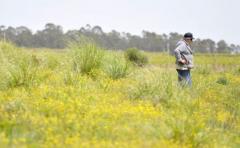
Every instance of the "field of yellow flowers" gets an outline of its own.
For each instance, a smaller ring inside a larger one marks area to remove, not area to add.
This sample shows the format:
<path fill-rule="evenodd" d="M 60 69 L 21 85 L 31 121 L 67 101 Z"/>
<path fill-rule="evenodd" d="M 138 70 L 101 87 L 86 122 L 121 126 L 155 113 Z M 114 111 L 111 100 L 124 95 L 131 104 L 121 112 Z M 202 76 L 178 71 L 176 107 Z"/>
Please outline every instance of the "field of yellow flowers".
<path fill-rule="evenodd" d="M 0 42 L 0 147 L 115 147 L 210 147 L 240 147 L 240 55 L 219 55 L 195 54 L 196 67 L 192 72 L 193 86 L 189 88 L 178 87 L 174 57 L 163 53 L 146 53 L 150 63 L 145 66 L 141 67 L 130 65 L 124 60 L 121 52 L 109 51 L 99 54 L 105 64 L 93 63 L 96 68 L 91 70 L 86 74 L 81 74 L 83 70 L 78 57 L 85 55 L 67 51 L 59 52 L 48 50 L 28 50 L 18 48 L 11 44 Z M 91 62 L 88 58 L 84 60 Z"/>

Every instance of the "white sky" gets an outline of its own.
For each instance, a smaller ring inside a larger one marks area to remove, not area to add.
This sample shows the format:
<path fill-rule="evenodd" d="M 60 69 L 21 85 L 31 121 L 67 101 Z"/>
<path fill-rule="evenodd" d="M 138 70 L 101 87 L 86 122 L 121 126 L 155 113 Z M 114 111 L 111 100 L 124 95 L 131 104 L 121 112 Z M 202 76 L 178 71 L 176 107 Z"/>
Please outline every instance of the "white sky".
<path fill-rule="evenodd" d="M 240 0 L 84 0 L 5 0 L 0 0 L 0 25 L 11 26 L 15 27 L 20 26 L 26 26 L 34 31 L 39 29 L 43 29 L 45 24 L 50 22 L 62 26 L 64 30 L 71 29 L 79 29 L 87 24 L 93 26 L 97 25 L 101 26 L 104 31 L 108 32 L 114 29 L 120 32 L 128 32 L 139 35 L 141 34 L 142 30 L 153 31 L 159 34 L 165 33 L 176 32 L 183 34 L 186 32 L 192 32 L 196 38 L 210 38 L 216 41 L 223 39 L 229 43 L 240 44 L 240 22 L 239 18 L 240 14 Z"/>

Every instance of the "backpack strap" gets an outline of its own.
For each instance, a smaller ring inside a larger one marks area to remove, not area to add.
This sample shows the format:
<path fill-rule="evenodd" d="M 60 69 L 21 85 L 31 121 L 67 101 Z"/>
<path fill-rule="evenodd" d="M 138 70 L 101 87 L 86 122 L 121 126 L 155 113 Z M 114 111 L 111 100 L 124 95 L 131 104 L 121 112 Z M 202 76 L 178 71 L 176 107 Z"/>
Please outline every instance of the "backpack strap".
<path fill-rule="evenodd" d="M 192 55 L 193 53 L 193 52 L 191 48 L 185 40 L 184 41 L 185 43 L 187 48 Z"/>

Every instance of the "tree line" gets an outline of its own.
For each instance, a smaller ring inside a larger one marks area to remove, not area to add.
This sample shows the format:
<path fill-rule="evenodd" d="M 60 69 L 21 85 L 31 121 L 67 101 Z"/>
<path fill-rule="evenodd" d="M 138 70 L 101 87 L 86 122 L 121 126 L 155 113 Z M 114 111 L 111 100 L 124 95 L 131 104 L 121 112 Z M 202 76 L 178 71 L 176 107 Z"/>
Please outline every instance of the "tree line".
<path fill-rule="evenodd" d="M 171 52 L 176 47 L 176 43 L 181 39 L 182 39 L 183 35 L 175 32 L 167 34 L 158 34 L 154 32 L 143 31 L 141 36 L 123 32 L 121 33 L 113 29 L 111 32 L 104 32 L 100 26 L 93 26 L 87 25 L 79 29 L 71 30 L 64 32 L 62 26 L 51 23 L 47 23 L 43 30 L 39 30 L 34 33 L 28 28 L 24 26 L 16 27 L 17 28 L 12 27 L 0 26 L 0 40 L 6 40 L 14 43 L 18 46 L 22 47 L 37 48 L 46 48 L 61 49 L 66 48 L 68 41 L 78 40 L 79 36 L 84 36 L 89 38 L 101 46 L 108 49 L 117 50 L 122 50 L 134 47 L 143 50 L 148 51 Z M 210 39 L 196 39 L 193 44 L 194 52 L 207 53 L 225 53 L 235 51 L 236 49 L 240 49 L 239 45 L 232 44 L 228 44 L 223 40 L 216 42 Z"/>

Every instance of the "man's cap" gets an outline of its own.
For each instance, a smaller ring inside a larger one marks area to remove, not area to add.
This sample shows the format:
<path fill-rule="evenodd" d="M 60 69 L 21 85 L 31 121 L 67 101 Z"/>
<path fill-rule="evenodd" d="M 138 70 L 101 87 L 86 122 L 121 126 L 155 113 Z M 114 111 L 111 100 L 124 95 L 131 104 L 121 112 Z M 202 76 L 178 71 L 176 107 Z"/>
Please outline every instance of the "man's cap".
<path fill-rule="evenodd" d="M 184 36 L 184 38 L 187 38 L 194 39 L 193 34 L 191 33 L 185 33 Z"/>

